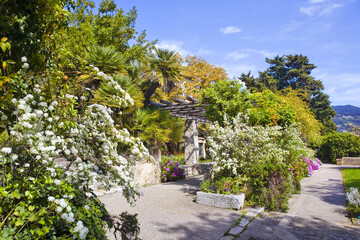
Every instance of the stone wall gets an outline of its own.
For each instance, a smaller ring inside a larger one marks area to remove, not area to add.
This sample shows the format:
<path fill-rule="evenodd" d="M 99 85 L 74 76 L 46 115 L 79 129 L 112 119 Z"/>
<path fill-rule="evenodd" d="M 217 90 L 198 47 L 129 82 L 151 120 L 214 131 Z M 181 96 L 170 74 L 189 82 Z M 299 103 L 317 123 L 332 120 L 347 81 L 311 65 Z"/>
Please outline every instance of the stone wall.
<path fill-rule="evenodd" d="M 134 183 L 139 186 L 150 185 L 160 183 L 160 176 L 161 172 L 160 167 L 158 164 L 151 162 L 139 162 L 134 168 Z"/>
<path fill-rule="evenodd" d="M 360 165 L 360 157 L 344 157 L 340 159 L 337 159 L 337 165 Z"/>

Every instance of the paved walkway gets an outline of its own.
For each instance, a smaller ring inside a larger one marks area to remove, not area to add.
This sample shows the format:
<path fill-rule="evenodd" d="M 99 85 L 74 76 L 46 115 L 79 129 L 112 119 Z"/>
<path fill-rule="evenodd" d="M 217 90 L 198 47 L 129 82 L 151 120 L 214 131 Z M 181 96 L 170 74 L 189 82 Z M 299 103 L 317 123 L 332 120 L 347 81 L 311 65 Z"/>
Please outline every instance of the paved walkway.
<path fill-rule="evenodd" d="M 120 193 L 101 196 L 100 199 L 111 214 L 119 214 L 124 211 L 131 213 L 138 213 L 138 219 L 140 223 L 140 238 L 144 240 L 169 240 L 167 239 L 180 240 L 186 239 L 193 240 L 212 240 L 220 238 L 241 216 L 241 212 L 225 209 L 221 209 L 200 205 L 195 202 L 195 194 L 199 189 L 203 176 L 196 176 L 184 180 L 171 183 L 153 185 L 141 189 L 143 195 L 137 202 L 135 207 L 130 207 Z M 109 238 L 115 239 L 113 235 L 109 233 Z"/>
<path fill-rule="evenodd" d="M 137 213 L 140 224 L 140 238 L 144 240 L 164 240 L 169 239 L 180 240 L 184 239 L 197 240 L 207 239 L 212 240 L 218 240 L 241 216 L 241 212 L 204 206 L 195 203 L 195 192 L 198 191 L 202 176 L 198 176 L 177 182 L 150 186 L 141 189 L 144 195 L 137 202 L 136 207 L 130 207 L 120 193 L 99 197 L 111 214 L 118 214 L 124 211 L 132 213 Z M 237 239 L 265 240 L 274 239 L 294 240 L 299 239 L 353 239 L 360 240 L 360 228 L 351 226 L 346 218 L 345 199 L 340 169 L 337 165 L 324 164 L 312 177 L 303 179 L 301 194 L 295 195 L 290 201 L 290 209 L 288 213 L 279 213 L 263 214 L 251 222 L 243 233 L 239 235 Z M 226 240 L 234 239 L 234 237 L 229 236 L 220 238 Z M 110 239 L 115 239 L 110 232 L 109 235 Z"/>
<path fill-rule="evenodd" d="M 263 215 L 253 220 L 248 226 L 247 230 L 242 233 L 238 239 L 250 239 L 254 240 L 267 239 L 282 239 L 286 240 L 299 239 L 332 239 L 337 240 L 344 239 L 348 240 L 352 239 L 356 240 L 360 240 L 360 228 L 351 226 L 351 225 L 346 217 L 345 198 L 340 167 L 336 165 L 324 164 L 312 177 L 303 179 L 301 194 L 295 195 L 290 201 L 288 213 L 272 213 L 267 215 Z"/>

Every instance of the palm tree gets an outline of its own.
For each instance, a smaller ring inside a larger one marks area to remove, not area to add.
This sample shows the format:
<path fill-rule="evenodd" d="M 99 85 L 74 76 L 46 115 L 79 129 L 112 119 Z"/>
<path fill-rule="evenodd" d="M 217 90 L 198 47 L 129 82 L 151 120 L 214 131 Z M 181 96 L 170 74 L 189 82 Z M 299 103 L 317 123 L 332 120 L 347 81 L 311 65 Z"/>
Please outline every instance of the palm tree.
<path fill-rule="evenodd" d="M 149 81 L 151 81 L 151 85 L 145 93 L 145 103 L 149 103 L 151 97 L 154 93 L 158 87 L 162 87 L 164 92 L 168 94 L 172 89 L 175 85 L 175 82 L 179 81 L 182 76 L 182 67 L 180 62 L 177 57 L 176 52 L 168 49 L 155 48 L 155 52 L 150 57 L 150 65 L 153 71 L 153 78 Z"/>
<path fill-rule="evenodd" d="M 94 45 L 90 47 L 86 53 L 85 58 L 89 63 L 97 67 L 102 71 L 108 74 L 110 73 L 110 74 L 124 70 L 124 56 L 119 52 L 114 49 L 109 47 L 105 47 L 97 45 Z"/>

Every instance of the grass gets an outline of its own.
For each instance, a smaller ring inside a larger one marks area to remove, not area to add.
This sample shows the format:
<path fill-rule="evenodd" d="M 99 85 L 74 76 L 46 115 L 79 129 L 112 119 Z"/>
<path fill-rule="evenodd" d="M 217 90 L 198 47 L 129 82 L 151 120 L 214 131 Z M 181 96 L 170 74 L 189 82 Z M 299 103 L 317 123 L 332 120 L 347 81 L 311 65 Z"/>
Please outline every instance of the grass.
<path fill-rule="evenodd" d="M 213 161 L 210 159 L 199 159 L 199 163 L 207 163 Z"/>
<path fill-rule="evenodd" d="M 346 169 L 342 169 L 343 176 L 345 184 L 347 191 L 350 187 L 354 187 L 360 189 L 360 168 L 348 168 Z"/>

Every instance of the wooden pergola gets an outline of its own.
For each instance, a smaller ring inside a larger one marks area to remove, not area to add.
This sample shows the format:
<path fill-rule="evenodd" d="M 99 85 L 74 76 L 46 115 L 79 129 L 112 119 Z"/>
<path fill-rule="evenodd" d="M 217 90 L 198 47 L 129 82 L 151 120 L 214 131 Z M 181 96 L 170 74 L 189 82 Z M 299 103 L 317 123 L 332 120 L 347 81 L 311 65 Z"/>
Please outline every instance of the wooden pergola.
<path fill-rule="evenodd" d="M 198 136 L 197 123 L 200 122 L 211 123 L 204 114 L 205 112 L 205 105 L 200 103 L 199 101 L 193 98 L 188 96 L 185 100 L 175 98 L 174 101 L 177 103 L 173 103 L 168 101 L 161 100 L 160 103 L 150 102 L 150 104 L 158 107 L 164 110 L 168 110 L 171 115 L 185 119 L 185 131 L 184 135 L 185 147 L 185 160 L 187 165 L 192 165 L 198 163 L 199 153 L 199 147 Z"/>
<path fill-rule="evenodd" d="M 177 103 L 168 102 L 170 101 L 160 100 L 160 103 L 152 102 L 149 104 L 159 107 L 164 110 L 168 110 L 169 111 L 171 115 L 185 119 L 189 119 L 194 120 L 201 122 L 211 123 L 212 122 L 208 120 L 204 114 L 205 112 L 205 106 L 204 104 L 200 104 L 199 101 L 189 96 L 184 100 L 176 98 L 173 100 Z"/>

